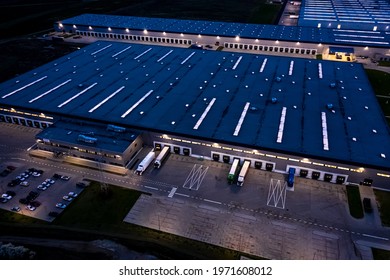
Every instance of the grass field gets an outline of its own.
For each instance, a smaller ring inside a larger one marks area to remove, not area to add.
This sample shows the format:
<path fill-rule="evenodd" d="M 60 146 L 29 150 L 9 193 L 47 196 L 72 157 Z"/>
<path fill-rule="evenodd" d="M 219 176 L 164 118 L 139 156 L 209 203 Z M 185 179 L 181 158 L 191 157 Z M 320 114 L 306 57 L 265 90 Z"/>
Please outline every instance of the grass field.
<path fill-rule="evenodd" d="M 379 61 L 378 64 L 379 66 L 390 67 L 390 61 Z"/>
<path fill-rule="evenodd" d="M 77 203 L 72 202 L 63 214 L 55 220 L 53 224 L 63 226 L 80 228 L 102 230 L 110 231 L 111 227 L 122 223 L 125 216 L 130 210 L 139 197 L 141 193 L 133 190 L 117 187 L 110 187 L 110 192 L 108 196 L 103 195 L 100 188 L 100 184 L 94 182 L 84 191 L 83 191 L 77 199 Z"/>
<path fill-rule="evenodd" d="M 346 186 L 348 201 L 349 208 L 351 216 L 355 218 L 360 219 L 364 217 L 364 214 L 360 195 L 359 188 L 360 187 L 354 186 Z"/>
<path fill-rule="evenodd" d="M 372 251 L 374 260 L 390 260 L 390 251 L 374 248 L 372 248 Z"/>
<path fill-rule="evenodd" d="M 390 78 L 390 74 L 382 71 L 374 70 L 370 69 L 366 69 L 366 71 L 367 75 L 376 95 L 380 95 L 381 96 L 377 96 L 378 100 L 379 103 L 385 116 L 390 116 Z M 388 122 L 389 126 L 390 124 L 390 118 L 386 118 Z M 388 96 L 389 98 L 385 98 Z"/>
<path fill-rule="evenodd" d="M 385 226 L 390 226 L 390 192 L 383 191 L 375 189 L 374 188 L 374 193 L 376 197 L 376 201 L 378 202 L 378 205 L 382 223 Z"/>

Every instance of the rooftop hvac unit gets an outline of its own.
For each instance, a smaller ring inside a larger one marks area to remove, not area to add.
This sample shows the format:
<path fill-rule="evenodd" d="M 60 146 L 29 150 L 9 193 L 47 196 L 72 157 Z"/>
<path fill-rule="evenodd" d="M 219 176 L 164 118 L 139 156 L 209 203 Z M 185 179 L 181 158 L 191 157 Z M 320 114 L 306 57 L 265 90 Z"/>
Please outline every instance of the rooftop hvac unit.
<path fill-rule="evenodd" d="M 107 130 L 110 131 L 118 132 L 122 133 L 126 131 L 126 128 L 114 125 L 109 124 L 107 127 Z"/>
<path fill-rule="evenodd" d="M 96 144 L 98 139 L 96 138 L 87 136 L 80 134 L 78 137 L 78 141 L 81 142 L 83 142 L 92 144 Z"/>

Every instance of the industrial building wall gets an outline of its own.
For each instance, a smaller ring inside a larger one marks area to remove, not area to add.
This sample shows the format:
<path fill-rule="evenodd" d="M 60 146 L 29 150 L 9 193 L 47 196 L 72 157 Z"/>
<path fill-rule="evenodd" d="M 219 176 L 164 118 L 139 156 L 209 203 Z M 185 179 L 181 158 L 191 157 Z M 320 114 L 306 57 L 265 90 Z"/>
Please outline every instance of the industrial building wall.
<path fill-rule="evenodd" d="M 287 173 L 290 167 L 296 168 L 296 176 L 300 176 L 317 180 L 328 181 L 332 183 L 343 184 L 351 183 L 358 184 L 374 185 L 378 187 L 389 184 L 390 178 L 376 169 L 366 168 L 309 158 L 303 158 L 298 156 L 292 155 L 252 149 L 220 143 L 214 143 L 202 140 L 150 132 L 144 132 L 144 144 L 159 149 L 165 145 L 169 145 L 172 153 L 202 158 L 231 164 L 235 158 L 240 158 L 241 165 L 245 159 L 251 161 L 251 168 L 255 168 L 270 171 L 282 173 Z"/>

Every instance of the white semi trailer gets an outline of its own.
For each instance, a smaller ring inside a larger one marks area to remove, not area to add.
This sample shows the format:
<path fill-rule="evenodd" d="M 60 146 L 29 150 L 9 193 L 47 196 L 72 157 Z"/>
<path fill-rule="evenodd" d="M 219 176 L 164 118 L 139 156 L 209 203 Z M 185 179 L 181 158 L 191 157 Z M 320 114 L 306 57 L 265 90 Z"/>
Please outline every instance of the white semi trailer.
<path fill-rule="evenodd" d="M 165 146 L 157 157 L 154 163 L 154 167 L 159 169 L 164 161 L 166 160 L 170 153 L 170 148 L 169 146 Z"/>
<path fill-rule="evenodd" d="M 155 153 L 152 149 L 152 151 L 147 154 L 147 155 L 141 162 L 138 166 L 136 170 L 136 172 L 138 175 L 142 175 L 142 174 L 147 168 L 150 164 L 155 158 Z"/>
<path fill-rule="evenodd" d="M 250 164 L 252 162 L 245 160 L 241 169 L 239 175 L 237 182 L 238 187 L 239 186 L 243 186 L 243 185 L 245 178 L 246 175 L 248 170 L 249 170 Z"/>

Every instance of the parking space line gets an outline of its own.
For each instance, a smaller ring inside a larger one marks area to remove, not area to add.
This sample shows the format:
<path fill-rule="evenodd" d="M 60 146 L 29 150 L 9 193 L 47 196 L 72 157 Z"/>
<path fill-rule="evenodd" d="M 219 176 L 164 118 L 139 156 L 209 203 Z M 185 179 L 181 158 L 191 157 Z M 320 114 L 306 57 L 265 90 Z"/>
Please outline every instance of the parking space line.
<path fill-rule="evenodd" d="M 223 204 L 220 202 L 216 201 L 207 199 L 203 199 L 204 201 L 217 204 Z"/>
<path fill-rule="evenodd" d="M 158 190 L 158 188 L 147 186 L 142 186 L 149 189 Z M 140 185 L 138 184 L 137 184 L 138 186 Z"/>
<path fill-rule="evenodd" d="M 174 193 L 177 195 L 185 197 L 191 197 L 189 195 L 180 193 Z"/>

